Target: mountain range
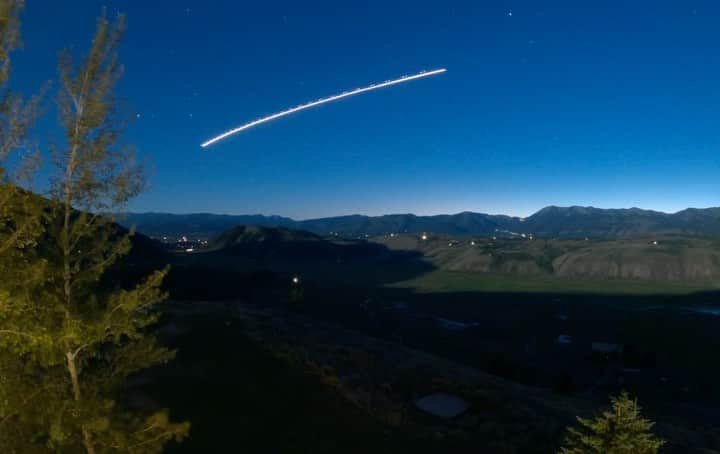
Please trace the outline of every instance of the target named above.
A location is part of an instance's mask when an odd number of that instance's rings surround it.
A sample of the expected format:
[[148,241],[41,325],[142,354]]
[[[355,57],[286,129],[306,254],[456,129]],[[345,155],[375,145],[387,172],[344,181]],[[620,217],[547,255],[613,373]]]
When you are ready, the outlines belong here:
[[322,235],[335,235],[349,237],[373,236],[391,233],[416,233],[427,232],[452,235],[506,235],[529,234],[539,237],[577,238],[586,237],[625,237],[661,234],[720,235],[720,207],[699,209],[689,208],[672,214],[636,208],[622,209],[605,209],[577,206],[566,207],[548,206],[525,218],[469,212],[447,215],[420,216],[412,214],[394,214],[377,216],[352,215],[304,220],[299,221],[280,216],[246,215],[142,213],[128,213],[122,217],[120,223],[126,226],[134,226],[140,232],[153,237],[187,235],[195,237],[212,237],[232,227],[243,225],[292,228]]

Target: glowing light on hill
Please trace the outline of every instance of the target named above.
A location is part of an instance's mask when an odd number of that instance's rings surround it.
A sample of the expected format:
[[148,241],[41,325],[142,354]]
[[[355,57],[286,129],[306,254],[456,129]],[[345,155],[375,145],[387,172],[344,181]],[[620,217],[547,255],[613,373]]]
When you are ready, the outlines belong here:
[[204,148],[230,136],[258,125],[264,123],[292,114],[299,111],[366,92],[386,87],[411,81],[417,79],[433,76],[447,71],[444,67],[436,70],[421,72],[417,74],[409,76],[404,76],[397,79],[391,80],[381,83],[371,85],[324,98],[294,107],[250,122],[230,130],[210,139],[200,145]]

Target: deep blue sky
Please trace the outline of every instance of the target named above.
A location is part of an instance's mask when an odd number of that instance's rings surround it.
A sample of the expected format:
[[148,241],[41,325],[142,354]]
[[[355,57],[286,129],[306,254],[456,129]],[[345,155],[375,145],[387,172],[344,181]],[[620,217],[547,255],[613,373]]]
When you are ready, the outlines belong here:
[[[664,211],[719,205],[720,157],[720,3],[713,1],[542,1],[439,1],[435,2],[347,1],[79,0],[28,0],[23,23],[24,50],[14,55],[14,85],[26,91],[54,78],[56,53],[64,45],[86,50],[102,5],[127,13],[129,24],[121,55],[126,71],[119,88],[131,114],[140,114],[125,136],[151,163],[151,188],[130,206],[135,211],[245,213],[277,214],[301,218],[355,213],[372,214],[411,212],[422,214],[470,211],[527,215],[546,205],[636,206]],[[436,67],[447,67],[447,74],[369,93],[307,111],[249,130],[204,151],[199,143],[227,129],[285,108],[352,88]],[[52,108],[36,130],[42,138],[52,132]]]

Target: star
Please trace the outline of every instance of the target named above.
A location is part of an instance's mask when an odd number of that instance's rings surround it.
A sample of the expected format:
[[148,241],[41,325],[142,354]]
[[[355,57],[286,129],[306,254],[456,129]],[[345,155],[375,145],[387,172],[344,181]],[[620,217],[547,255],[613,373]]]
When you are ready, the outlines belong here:
[[513,15],[512,11],[509,11],[507,14],[507,16],[512,17]]
[[141,114],[139,113],[137,113],[136,116],[137,119],[141,118]]

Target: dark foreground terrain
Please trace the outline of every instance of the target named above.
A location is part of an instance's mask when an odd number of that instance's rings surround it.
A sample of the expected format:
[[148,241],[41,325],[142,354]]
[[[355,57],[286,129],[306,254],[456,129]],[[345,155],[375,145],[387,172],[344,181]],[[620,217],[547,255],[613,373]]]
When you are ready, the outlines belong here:
[[[714,452],[720,450],[720,392],[720,367],[715,359],[720,342],[717,295],[704,280],[598,279],[532,273],[449,269],[445,264],[484,253],[481,244],[497,239],[386,237],[368,241],[332,239],[285,230],[240,229],[210,241],[206,250],[167,253],[162,261],[174,266],[165,284],[173,300],[167,305],[160,333],[165,342],[180,349],[176,361],[137,380],[139,397],[168,406],[173,417],[192,421],[191,437],[172,452],[328,452],[337,450],[363,452],[557,452],[566,427],[578,416],[590,416],[605,407],[609,396],[627,390],[638,397],[646,415],[657,422],[656,432],[669,442],[665,452]],[[448,421],[422,412],[414,404],[417,398],[438,392],[454,395],[469,403],[468,411]],[[541,260],[548,243],[522,243],[507,238],[494,253],[512,255],[521,247],[530,252],[522,260]],[[591,247],[584,241],[554,243],[570,254]],[[628,253],[658,246],[638,238]],[[614,247],[611,241],[598,242],[598,251]],[[688,244],[712,244],[700,237]]]
[[[169,406],[173,416],[193,421],[191,436],[183,444],[171,447],[170,452],[335,452],[339,447],[348,452],[479,452],[501,453],[518,452],[556,452],[566,426],[572,423],[575,415],[590,416],[605,400],[586,395],[572,397],[549,389],[523,386],[448,360],[296,313],[281,307],[270,308],[237,302],[170,303],[161,330],[162,339],[180,349],[176,361],[146,375],[135,389],[154,402]],[[665,452],[710,452],[701,449],[717,449],[718,432],[708,420],[697,419],[698,409],[672,405],[664,407],[650,406],[646,413],[658,422],[656,432],[671,442]],[[471,403],[468,411],[453,420],[444,420],[424,414],[412,406],[413,399],[432,392],[452,393]]]
[[169,367],[154,372],[152,382],[144,387],[144,391],[155,400],[169,407],[173,417],[192,421],[192,434],[184,443],[170,447],[167,451],[181,453],[214,452],[335,452],[340,445],[347,452],[398,452],[407,447],[421,446],[402,434],[390,431],[323,383],[299,368],[295,368],[275,356],[264,346],[244,336],[241,324],[226,316],[196,313],[191,322],[191,330],[172,339],[171,343],[180,349],[177,359]]

